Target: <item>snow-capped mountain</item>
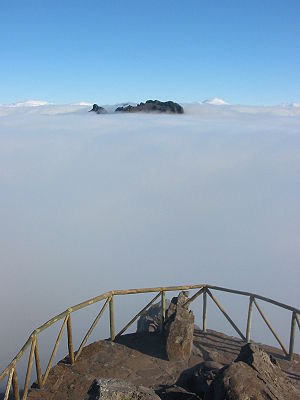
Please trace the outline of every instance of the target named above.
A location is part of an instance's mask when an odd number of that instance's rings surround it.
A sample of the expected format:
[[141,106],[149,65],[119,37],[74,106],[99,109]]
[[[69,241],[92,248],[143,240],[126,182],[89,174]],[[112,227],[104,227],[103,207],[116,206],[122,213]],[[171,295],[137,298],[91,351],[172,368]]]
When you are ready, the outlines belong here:
[[226,105],[230,104],[228,103],[222,99],[218,98],[214,97],[216,98],[213,98],[207,99],[202,102],[203,104],[218,105]]
[[300,102],[294,102],[290,105],[293,107],[299,108],[300,106]]
[[80,106],[92,106],[93,104],[89,102],[81,101],[73,104],[71,105]]

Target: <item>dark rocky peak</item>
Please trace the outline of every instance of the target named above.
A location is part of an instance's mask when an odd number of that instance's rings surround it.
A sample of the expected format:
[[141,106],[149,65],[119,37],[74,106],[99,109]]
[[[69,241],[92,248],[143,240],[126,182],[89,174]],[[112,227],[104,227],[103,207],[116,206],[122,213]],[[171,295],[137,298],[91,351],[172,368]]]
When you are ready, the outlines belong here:
[[128,105],[126,106],[121,106],[116,109],[115,112],[130,112],[134,111],[137,106]]
[[103,107],[99,106],[96,104],[94,104],[92,108],[89,112],[93,112],[92,111],[97,113],[98,114],[105,114],[106,112],[106,111]]
[[149,112],[166,113],[183,114],[184,112],[183,107],[177,103],[176,103],[172,101],[162,102],[158,100],[148,100],[144,103],[142,102],[134,106],[130,105],[123,107],[119,107],[114,111],[117,112]]

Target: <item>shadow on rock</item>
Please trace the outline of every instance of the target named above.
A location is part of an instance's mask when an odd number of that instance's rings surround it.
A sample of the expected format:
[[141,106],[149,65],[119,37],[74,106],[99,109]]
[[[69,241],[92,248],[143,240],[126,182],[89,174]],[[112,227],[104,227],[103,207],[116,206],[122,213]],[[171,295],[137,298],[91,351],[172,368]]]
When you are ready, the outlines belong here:
[[158,333],[136,333],[132,334],[129,334],[125,336],[122,336],[116,339],[116,343],[118,343],[138,351],[144,354],[160,359],[167,360],[167,357],[165,347],[165,340],[163,336]]

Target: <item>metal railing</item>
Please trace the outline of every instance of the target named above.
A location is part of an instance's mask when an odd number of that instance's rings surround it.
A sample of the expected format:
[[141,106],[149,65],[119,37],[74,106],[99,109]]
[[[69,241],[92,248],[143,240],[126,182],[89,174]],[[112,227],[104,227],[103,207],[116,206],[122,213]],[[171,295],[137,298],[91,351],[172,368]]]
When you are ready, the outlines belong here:
[[[67,328],[68,358],[70,365],[74,364],[78,359],[89,337],[99,321],[108,305],[109,307],[110,333],[110,339],[113,341],[127,330],[157,299],[161,298],[161,330],[166,322],[165,311],[165,292],[197,289],[197,291],[186,303],[186,305],[190,304],[201,295],[203,296],[202,327],[202,331],[206,333],[207,325],[207,295],[210,297],[243,341],[250,343],[253,308],[254,305],[277,341],[288,359],[292,359],[294,352],[296,324],[300,330],[300,310],[290,306],[257,294],[215,286],[204,284],[192,285],[135,289],[110,291],[74,306],[54,317],[33,331],[27,341],[19,352],[7,367],[0,375],[0,382],[7,376],[7,382],[4,400],[8,400],[11,388],[13,392],[13,396],[15,400],[20,400],[20,394],[16,366],[17,362],[21,359],[27,349],[30,348],[22,400],[26,400],[28,394],[33,363],[35,360],[37,388],[42,388],[46,382],[65,328]],[[115,329],[114,304],[114,297],[118,296],[134,294],[144,294],[147,293],[156,293],[155,297],[141,310],[116,334]],[[249,304],[246,331],[244,335],[225,310],[212,292],[213,291],[219,291],[249,297]],[[80,345],[77,351],[74,353],[71,319],[71,314],[86,307],[102,301],[105,301],[98,314],[89,328]],[[287,310],[291,312],[291,322],[289,348],[288,350],[264,314],[258,301],[263,301]],[[62,319],[63,321],[59,333],[46,368],[44,374],[42,372],[39,353],[38,338],[39,334]]]

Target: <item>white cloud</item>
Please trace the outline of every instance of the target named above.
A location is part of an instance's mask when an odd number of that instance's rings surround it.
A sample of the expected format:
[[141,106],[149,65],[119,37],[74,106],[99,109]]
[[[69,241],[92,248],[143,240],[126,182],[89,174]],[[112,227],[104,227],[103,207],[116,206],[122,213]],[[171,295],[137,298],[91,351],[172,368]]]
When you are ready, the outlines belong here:
[[37,107],[44,106],[50,104],[46,101],[42,100],[27,100],[25,101],[19,102],[10,104],[9,107]]
[[[4,368],[19,349],[32,329],[68,306],[110,289],[187,283],[206,282],[258,292],[296,306],[299,298],[300,200],[300,108],[231,106],[221,107],[195,104],[185,105],[186,115],[113,114],[99,115],[88,112],[89,107],[46,105],[42,107],[0,107],[0,242],[2,287],[0,293],[0,303],[5,304],[10,299],[9,307],[1,308],[1,339],[9,344],[1,352],[0,369]],[[209,325],[218,322],[211,313]],[[288,339],[288,332],[283,332],[283,337]],[[263,336],[258,340],[269,340]]]

